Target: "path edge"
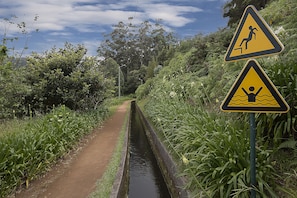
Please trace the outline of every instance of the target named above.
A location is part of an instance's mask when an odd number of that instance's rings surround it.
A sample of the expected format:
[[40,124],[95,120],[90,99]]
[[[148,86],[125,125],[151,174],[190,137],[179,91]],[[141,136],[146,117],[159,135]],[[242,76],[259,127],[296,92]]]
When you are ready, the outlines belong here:
[[122,148],[122,152],[121,159],[116,176],[115,180],[113,184],[110,196],[110,198],[118,198],[123,197],[127,194],[128,184],[128,176],[129,174],[127,173],[129,164],[129,157],[130,159],[129,150],[130,137],[131,119],[131,105],[132,101],[127,108],[128,109],[127,116],[125,119],[124,125],[126,125],[124,133],[125,133],[124,138],[124,142]]

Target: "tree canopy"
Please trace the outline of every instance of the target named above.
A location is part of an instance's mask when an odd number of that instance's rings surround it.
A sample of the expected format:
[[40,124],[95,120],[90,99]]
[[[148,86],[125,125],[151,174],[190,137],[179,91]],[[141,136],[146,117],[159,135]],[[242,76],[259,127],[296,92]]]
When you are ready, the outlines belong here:
[[274,1],[272,0],[231,0],[227,2],[224,7],[224,12],[223,17],[229,17],[228,26],[232,26],[233,24],[237,24],[240,19],[245,8],[249,5],[254,5],[257,9],[258,10],[265,8],[266,4],[270,2],[268,1]]
[[105,35],[105,39],[99,47],[97,51],[98,51],[98,55],[103,57],[107,59],[110,58],[116,61],[119,66],[124,66],[120,68],[123,73],[126,85],[125,93],[134,93],[137,87],[141,82],[140,78],[143,80],[146,72],[141,69],[142,66],[148,66],[149,62],[154,58],[161,65],[164,60],[162,56],[160,56],[164,51],[169,49],[170,45],[176,43],[176,39],[174,37],[172,33],[167,33],[160,23],[153,24],[149,21],[145,21],[140,24],[133,24],[133,19],[131,16],[128,23],[120,22],[116,25],[114,25],[114,30],[110,33]]

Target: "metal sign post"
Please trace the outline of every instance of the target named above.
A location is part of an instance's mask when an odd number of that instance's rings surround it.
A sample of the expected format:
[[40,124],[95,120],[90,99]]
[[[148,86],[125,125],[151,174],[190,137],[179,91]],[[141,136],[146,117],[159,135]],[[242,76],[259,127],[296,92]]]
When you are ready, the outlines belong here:
[[251,188],[252,186],[251,193],[251,198],[256,198],[256,193],[255,189],[256,185],[256,150],[255,146],[256,138],[256,130],[255,117],[255,113],[250,113],[250,165],[251,183]]

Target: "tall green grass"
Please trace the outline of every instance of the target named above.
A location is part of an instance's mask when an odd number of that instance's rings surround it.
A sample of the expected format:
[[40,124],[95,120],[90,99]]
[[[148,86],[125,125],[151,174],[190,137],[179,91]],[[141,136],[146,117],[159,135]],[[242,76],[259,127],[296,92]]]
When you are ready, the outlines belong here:
[[0,138],[5,134],[9,133],[13,133],[18,131],[22,129],[24,125],[31,121],[31,122],[35,121],[33,119],[29,120],[13,119],[11,120],[5,120],[1,122],[0,123]]
[[[150,118],[171,151],[184,164],[181,168],[183,174],[187,176],[188,180],[187,188],[192,190],[193,196],[222,197],[249,197],[250,186],[249,135],[248,116],[244,113],[223,113],[219,111],[219,106],[245,63],[241,61],[225,64],[223,58],[225,51],[220,35],[218,33],[201,40],[193,40],[192,49],[187,52],[177,52],[168,65],[164,66],[157,76],[143,84],[136,92],[137,100],[145,100],[146,104],[142,107],[146,115]],[[296,1],[290,0],[277,0],[261,11],[278,32],[278,36],[286,47],[283,53],[279,55],[260,59],[260,63],[269,77],[290,106],[290,111],[285,114],[257,114],[256,120],[257,124],[257,140],[256,144],[257,154],[257,178],[258,184],[256,190],[259,197],[278,197],[296,195],[294,185],[287,185],[288,181],[296,184],[296,155],[294,151],[286,160],[287,155],[282,156],[282,151],[286,149],[284,153],[289,153],[296,150],[297,130],[297,69],[296,48],[296,11],[295,7]],[[195,53],[200,50],[194,45],[203,42],[208,46],[204,59],[195,62],[191,61],[200,55]],[[276,10],[281,12],[270,12]]]
[[[237,72],[241,67],[239,63],[231,64],[232,69],[226,75],[222,76],[225,70],[231,69],[221,62],[223,61],[213,60],[213,57],[209,57],[208,76],[200,76],[196,73],[187,71],[188,60],[191,52],[182,55],[178,55],[171,61],[169,66],[163,68],[153,81],[136,92],[139,100],[145,98],[146,103],[143,107],[143,111],[151,120],[170,151],[180,163],[180,175],[184,175],[187,179],[187,183],[185,187],[191,191],[193,197],[249,197],[251,188],[250,175],[250,163],[249,122],[243,114],[235,113],[231,114],[220,112],[219,109],[220,101],[230,87]],[[259,197],[277,197],[274,191],[275,183],[277,176],[273,166],[272,151],[263,143],[261,136],[257,136],[257,158],[256,162],[257,170],[257,180],[258,184],[256,190]]]
[[93,112],[83,113],[74,112],[63,106],[53,110],[53,112],[41,118],[35,119],[34,122],[30,122],[18,131],[3,134],[0,138],[0,197],[4,197],[22,185],[28,185],[31,180],[35,178],[50,167],[53,163],[77,144],[78,140],[91,131],[94,126],[102,122],[109,114],[107,109],[103,108],[97,110]]
[[[247,121],[241,120],[231,119],[223,114],[212,114],[202,109],[172,98],[167,98],[163,95],[162,99],[156,100],[151,100],[143,107],[146,113],[165,138],[165,142],[183,164],[183,172],[180,174],[187,176],[188,182],[186,187],[192,191],[192,196],[197,197],[202,195],[208,197],[249,197],[250,193],[250,165],[249,130]],[[261,197],[276,197],[273,187],[275,172],[271,164],[271,151],[262,146],[257,145],[257,175],[258,187],[256,190]]]
[[267,68],[267,72],[270,78],[277,87],[280,92],[290,107],[289,113],[283,114],[259,114],[257,119],[259,128],[261,128],[262,136],[268,140],[273,143],[276,148],[284,141],[291,139],[297,140],[297,57],[282,57],[277,60],[269,59],[264,62]]

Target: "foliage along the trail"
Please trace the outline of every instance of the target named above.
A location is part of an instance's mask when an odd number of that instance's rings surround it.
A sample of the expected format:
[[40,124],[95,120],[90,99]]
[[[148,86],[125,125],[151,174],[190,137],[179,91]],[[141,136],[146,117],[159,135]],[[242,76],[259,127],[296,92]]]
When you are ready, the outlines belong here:
[[[257,114],[257,194],[261,197],[296,197],[297,175],[297,144],[297,66],[296,49],[297,15],[296,10],[297,4],[295,0],[246,1],[242,2],[232,0],[225,5],[225,16],[230,17],[229,26],[208,35],[198,34],[192,38],[184,39],[179,42],[158,23],[153,25],[148,20],[138,25],[132,23],[133,17],[127,24],[119,22],[112,33],[106,35],[106,39],[98,49],[98,55],[105,60],[85,56],[86,48],[81,45],[74,46],[68,43],[61,49],[54,48],[42,54],[33,54],[27,58],[27,64],[23,66],[17,65],[9,55],[4,42],[0,49],[0,119],[12,118],[44,114],[58,106],[82,112],[102,108],[101,104],[107,98],[117,95],[118,75],[120,75],[122,88],[126,94],[135,92],[137,99],[145,104],[144,111],[153,123],[171,152],[180,163],[180,174],[187,177],[187,187],[194,197],[249,197],[250,188],[249,164],[249,130],[247,113],[222,113],[218,108],[246,61],[224,63],[224,55],[235,31],[235,26],[244,8],[244,3],[255,3],[264,19],[268,22],[286,48],[281,54],[258,59],[259,63],[290,106],[290,111],[285,114]],[[0,173],[1,185],[5,184],[4,178],[11,174],[12,180],[22,178],[6,189],[14,187],[26,180],[28,170],[17,171],[16,167],[24,168],[20,160],[22,147],[8,150],[7,145],[2,147],[0,166],[6,171]],[[6,157],[9,152],[14,155],[12,169],[8,169]],[[58,114],[55,118],[60,131],[63,121]],[[49,154],[44,161],[50,160],[53,154]],[[13,135],[18,142],[22,139],[17,135]],[[44,130],[39,128],[40,134],[41,139]],[[6,139],[12,142],[9,132]]]
[[[168,64],[153,78],[147,81],[136,90],[138,100],[145,101],[144,110],[146,114],[151,120],[169,148],[181,163],[181,174],[187,177],[187,187],[194,197],[250,197],[249,126],[248,113],[221,113],[219,107],[246,61],[241,61],[230,63],[225,63],[223,58],[229,43],[235,31],[234,25],[206,36],[198,35],[192,39],[182,41],[175,51],[174,58],[170,59]],[[285,114],[269,114],[261,113],[257,114],[257,184],[256,191],[259,197],[296,197],[296,189],[293,185],[297,183],[296,167],[297,163],[297,116],[296,112],[297,106],[297,60],[295,55],[297,47],[295,40],[297,29],[296,1],[286,0],[276,0],[267,5],[260,12],[273,28],[279,38],[285,46],[284,52],[270,57],[260,58],[259,62],[290,106],[290,111]]]
[[53,107],[63,104],[69,108],[75,110],[86,110],[95,108],[107,98],[111,96],[114,84],[112,80],[104,77],[104,74],[99,70],[98,59],[91,57],[85,57],[86,50],[82,45],[74,46],[68,43],[66,43],[64,48],[59,50],[53,49],[45,53],[45,55],[34,54],[27,59],[28,66],[26,67],[27,71],[25,76],[26,82],[31,88],[32,91],[24,97],[24,105],[31,105],[31,111],[36,109],[45,112]]
[[34,118],[13,131],[5,133],[1,131],[0,136],[0,190],[0,197],[3,198],[13,191],[25,186],[27,187],[33,179],[38,178],[41,174],[48,170],[51,166],[71,149],[75,147],[81,138],[85,135],[91,132],[91,130],[109,116],[109,112],[106,108],[102,107],[98,109],[84,113],[75,112],[64,106],[55,109],[44,117]]
[[3,88],[0,94],[1,107],[0,112],[0,118],[5,118],[22,117],[26,115],[32,116],[37,113],[48,113],[52,108],[60,105],[64,105],[71,109],[83,111],[96,108],[107,98],[113,95],[114,88],[115,84],[114,79],[106,78],[99,68],[98,61],[95,57],[85,57],[86,49],[80,45],[75,46],[66,42],[64,48],[58,49],[53,48],[42,55],[34,53],[27,58],[27,65],[22,67],[16,67],[10,62],[3,62],[0,67],[1,77],[1,87]]

